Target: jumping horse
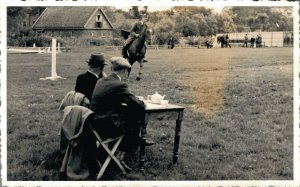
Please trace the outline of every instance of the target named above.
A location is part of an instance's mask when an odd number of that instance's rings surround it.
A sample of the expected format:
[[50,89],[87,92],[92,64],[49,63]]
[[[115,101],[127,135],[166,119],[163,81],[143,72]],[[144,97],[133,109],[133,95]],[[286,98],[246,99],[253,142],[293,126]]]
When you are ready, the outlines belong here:
[[[145,24],[144,24],[140,33],[138,37],[133,40],[129,45],[126,55],[124,56],[123,57],[127,59],[131,65],[132,66],[135,62],[139,62],[140,66],[139,73],[137,77],[136,76],[136,80],[140,80],[141,78],[142,70],[144,61],[142,60],[145,58],[146,50],[145,42],[147,42],[150,44],[151,44],[152,34],[152,30],[147,28],[149,27]],[[129,32],[124,30],[121,30],[121,35],[126,39],[128,38]],[[131,68],[127,70],[127,79],[129,79]]]

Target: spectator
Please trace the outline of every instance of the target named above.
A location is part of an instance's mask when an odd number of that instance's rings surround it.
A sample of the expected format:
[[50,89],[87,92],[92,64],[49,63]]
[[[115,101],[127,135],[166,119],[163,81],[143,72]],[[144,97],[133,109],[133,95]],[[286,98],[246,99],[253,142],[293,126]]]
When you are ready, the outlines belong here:
[[247,46],[245,47],[247,48],[248,39],[248,35],[246,33],[244,37],[244,42],[243,47]]
[[173,49],[174,47],[174,41],[173,37],[170,37],[169,41],[168,42],[168,49]]
[[250,44],[250,48],[254,48],[255,38],[253,35],[250,40],[251,46]]
[[[93,93],[91,104],[91,110],[95,112],[95,113],[98,118],[96,121],[97,124],[102,124],[99,127],[100,136],[107,138],[113,138],[123,134],[125,135],[121,145],[120,146],[120,155],[124,155],[118,158],[122,159],[126,152],[130,152],[135,151],[140,144],[141,143],[141,139],[139,135],[141,127],[141,123],[145,107],[145,104],[129,91],[128,86],[125,82],[122,82],[122,77],[124,77],[127,69],[131,67],[128,61],[121,57],[114,57],[110,59],[112,73],[108,76],[104,78],[98,80]],[[121,123],[116,123],[116,120],[112,120],[115,115],[120,119]],[[146,141],[146,146],[154,144],[154,142]]]
[[83,94],[91,101],[92,96],[94,89],[95,86],[98,79],[106,76],[105,72],[103,72],[104,66],[108,64],[105,61],[104,53],[92,53],[89,60],[85,62],[89,63],[88,64],[88,70],[86,73],[82,74],[80,74],[77,78],[75,87],[75,91]]

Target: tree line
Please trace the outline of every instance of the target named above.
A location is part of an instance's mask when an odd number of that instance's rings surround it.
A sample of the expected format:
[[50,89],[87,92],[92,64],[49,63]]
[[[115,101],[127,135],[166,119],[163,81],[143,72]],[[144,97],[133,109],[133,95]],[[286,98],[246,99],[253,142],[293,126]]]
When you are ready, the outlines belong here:
[[[177,43],[180,37],[196,37],[201,36],[203,37],[215,35],[219,33],[246,32],[259,31],[293,31],[293,24],[292,7],[248,7],[244,6],[224,7],[219,13],[212,8],[207,7],[185,6],[177,6],[165,11],[161,11],[149,12],[147,6],[141,7],[134,6],[128,11],[117,9],[113,7],[103,6],[102,8],[116,29],[122,29],[129,30],[133,24],[133,22],[141,16],[141,14],[147,14],[149,19],[148,24],[154,31],[154,42],[157,44],[166,44],[171,35]],[[8,17],[16,18],[21,17],[27,14],[41,14],[46,7],[9,7],[7,11]],[[8,31],[13,30],[8,23]]]
[[[260,31],[264,32],[273,31],[293,31],[293,26],[292,7],[244,7],[240,6],[223,8],[220,12],[216,12],[214,9],[206,7],[186,6],[178,6],[172,8],[169,10],[153,12],[147,12],[147,8],[143,7],[139,11],[138,7],[133,7],[129,12],[122,10],[117,10],[111,7],[104,9],[109,15],[116,27],[120,29],[127,29],[129,30],[132,24],[132,19],[137,19],[142,14],[147,13],[149,19],[148,24],[154,29],[155,43],[160,44],[166,44],[170,36],[178,40],[179,37],[196,37],[201,36],[203,37],[215,35],[219,33],[246,32]],[[113,16],[117,13],[121,14],[123,16]]]

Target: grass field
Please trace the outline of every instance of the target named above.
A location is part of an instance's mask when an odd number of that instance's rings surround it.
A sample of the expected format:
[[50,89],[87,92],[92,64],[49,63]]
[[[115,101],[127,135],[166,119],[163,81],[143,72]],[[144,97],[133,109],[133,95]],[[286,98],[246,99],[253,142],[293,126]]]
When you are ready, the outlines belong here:
[[[133,66],[132,78],[128,82],[130,88],[135,95],[146,96],[158,92],[166,95],[170,103],[181,105],[186,107],[183,121],[179,152],[179,159],[176,165],[171,164],[175,121],[151,121],[148,125],[148,137],[157,143],[153,146],[146,148],[145,172],[138,171],[137,154],[133,156],[129,163],[135,170],[126,176],[119,175],[118,170],[110,169],[102,180],[289,180],[293,179],[293,52],[291,48],[271,48],[255,49],[233,48],[231,49],[185,49],[163,50],[149,50],[147,56],[149,61],[145,65],[141,81],[137,82],[134,78],[138,70],[138,63]],[[61,180],[58,172],[61,162],[61,158],[58,153],[59,147],[59,138],[57,134],[60,128],[60,119],[58,113],[58,107],[62,99],[67,92],[74,89],[75,81],[78,74],[86,71],[86,62],[91,51],[100,50],[106,53],[107,58],[120,55],[120,51],[106,51],[95,48],[78,48],[65,53],[57,54],[57,74],[67,79],[55,81],[43,81],[38,79],[50,76],[51,54],[20,54],[8,55],[7,70],[7,95],[8,115],[7,132],[8,136],[7,147],[8,180]],[[109,66],[104,70],[109,73]]]

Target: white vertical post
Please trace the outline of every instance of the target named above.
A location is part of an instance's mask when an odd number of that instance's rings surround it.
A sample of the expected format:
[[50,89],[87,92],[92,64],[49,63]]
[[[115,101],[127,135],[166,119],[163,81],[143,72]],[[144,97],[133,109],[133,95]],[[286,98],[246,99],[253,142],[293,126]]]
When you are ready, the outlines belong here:
[[33,48],[37,47],[36,46],[35,42],[34,44],[33,42]]
[[[42,80],[51,80],[64,79],[66,78],[61,78],[63,77],[57,75],[56,68],[56,39],[54,38],[52,38],[52,49],[51,64],[51,77],[41,78],[39,79]],[[49,48],[50,50],[50,47]]]
[[52,38],[52,57],[51,62],[52,60],[51,67],[52,67],[51,70],[51,77],[57,77],[56,68],[56,39],[54,38]]
[[58,42],[57,52],[60,53],[60,43]]

